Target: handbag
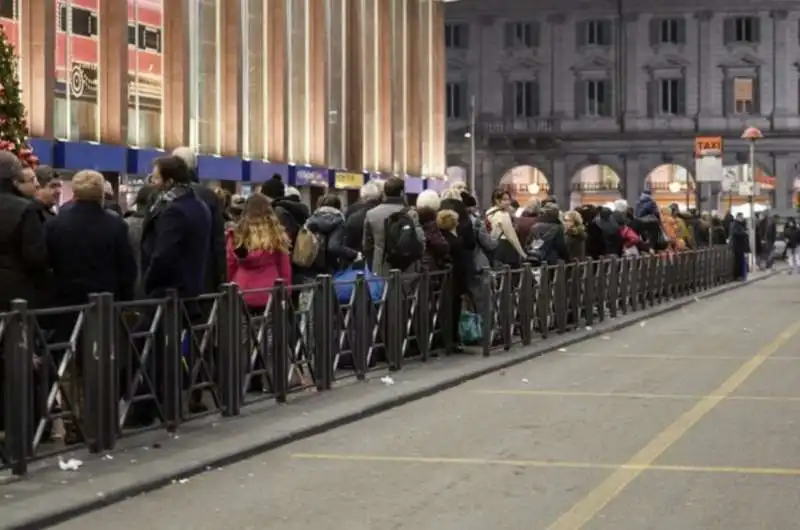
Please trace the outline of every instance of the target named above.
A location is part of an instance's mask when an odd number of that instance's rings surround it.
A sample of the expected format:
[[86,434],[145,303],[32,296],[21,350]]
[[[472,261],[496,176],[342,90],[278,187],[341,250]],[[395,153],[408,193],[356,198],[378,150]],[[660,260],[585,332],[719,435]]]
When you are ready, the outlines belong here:
[[463,343],[467,345],[473,345],[479,343],[483,336],[483,324],[481,316],[476,313],[464,310],[461,313],[459,320],[459,335]]
[[348,304],[352,301],[355,286],[355,282],[359,273],[363,273],[371,301],[376,302],[380,300],[384,290],[385,280],[372,272],[369,268],[357,269],[352,266],[336,273],[333,278],[335,292],[338,302],[343,305]]

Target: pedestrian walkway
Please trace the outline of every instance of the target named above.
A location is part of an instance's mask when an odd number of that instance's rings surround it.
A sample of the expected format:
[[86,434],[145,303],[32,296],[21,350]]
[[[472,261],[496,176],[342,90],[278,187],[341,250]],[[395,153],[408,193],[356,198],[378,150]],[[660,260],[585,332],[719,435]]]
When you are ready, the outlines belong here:
[[674,312],[483,377],[434,396],[221,469],[217,469],[61,524],[57,529],[238,529],[285,528],[457,530],[516,529],[575,530],[672,529],[795,529],[800,498],[800,470],[796,446],[800,393],[799,306],[797,278],[781,275],[716,298],[699,301]]

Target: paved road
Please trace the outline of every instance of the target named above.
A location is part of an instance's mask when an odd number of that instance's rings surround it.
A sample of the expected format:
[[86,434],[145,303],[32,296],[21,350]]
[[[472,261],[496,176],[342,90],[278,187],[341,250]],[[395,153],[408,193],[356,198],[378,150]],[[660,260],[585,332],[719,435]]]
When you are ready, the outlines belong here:
[[110,507],[56,527],[63,530],[220,529],[441,530],[642,530],[737,530],[798,528],[797,509],[800,504],[800,451],[796,443],[800,410],[800,313],[800,278],[780,276],[607,336],[587,342],[386,413]]

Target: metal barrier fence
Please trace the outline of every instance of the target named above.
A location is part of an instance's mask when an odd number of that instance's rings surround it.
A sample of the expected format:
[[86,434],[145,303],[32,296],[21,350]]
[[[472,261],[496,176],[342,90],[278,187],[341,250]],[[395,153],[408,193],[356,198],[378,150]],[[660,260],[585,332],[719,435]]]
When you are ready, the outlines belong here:
[[[177,429],[180,424],[207,412],[236,417],[244,406],[269,398],[284,403],[292,392],[327,391],[341,378],[365,379],[368,372],[377,368],[401,369],[405,363],[451,352],[456,337],[450,271],[406,275],[394,270],[386,279],[368,280],[361,276],[351,282],[335,282],[331,276],[320,276],[312,283],[288,286],[280,283],[268,290],[240,292],[235,284],[224,285],[220,292],[182,300],[173,291],[161,299],[115,302],[110,294],[93,294],[84,305],[31,310],[23,300],[13,301],[11,311],[0,315],[3,399],[0,446],[2,465],[23,476],[30,461],[84,444],[92,453],[112,450],[118,439],[142,428]],[[732,281],[732,256],[726,246],[676,254],[585,261],[543,267],[484,271],[482,279],[482,341],[478,346],[483,355],[555,333],[562,333]],[[268,295],[267,307],[248,307],[245,300],[256,294]]]

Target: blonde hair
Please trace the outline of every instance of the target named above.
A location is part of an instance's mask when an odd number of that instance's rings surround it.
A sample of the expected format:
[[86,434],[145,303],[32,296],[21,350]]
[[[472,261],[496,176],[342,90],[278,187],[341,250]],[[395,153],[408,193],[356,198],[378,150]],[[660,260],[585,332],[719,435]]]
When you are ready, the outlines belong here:
[[258,251],[288,253],[291,245],[288,235],[275,214],[267,198],[259,194],[255,194],[246,199],[241,218],[234,228],[233,234],[234,247],[243,247],[250,251]]
[[91,170],[84,170],[79,172],[72,178],[71,185],[74,198],[80,201],[89,201],[102,203],[104,199],[106,182],[103,176],[98,172]]
[[574,226],[578,226],[583,224],[583,219],[579,212],[574,210],[570,210],[564,214],[564,224],[570,224]]
[[441,192],[440,197],[443,200],[449,199],[454,200],[462,201],[461,192],[463,191],[454,187],[451,187]]
[[442,210],[438,212],[436,220],[438,228],[444,231],[451,232],[457,228],[459,217],[455,211],[451,210]]

